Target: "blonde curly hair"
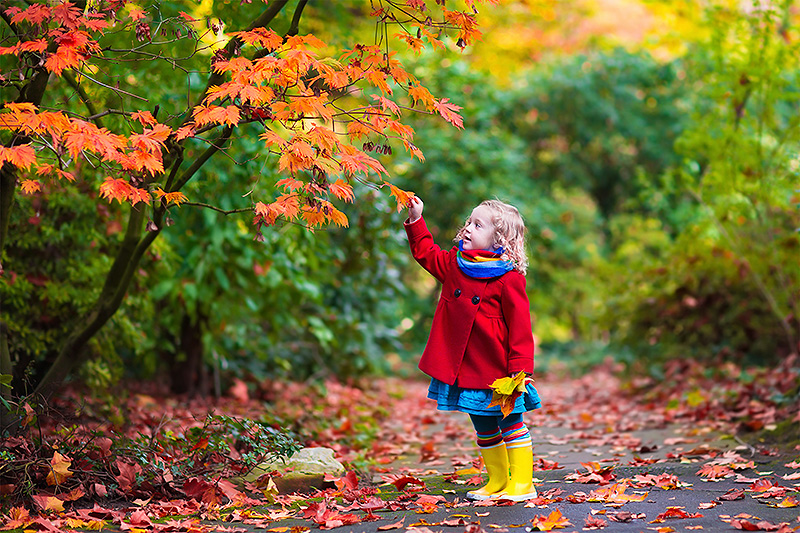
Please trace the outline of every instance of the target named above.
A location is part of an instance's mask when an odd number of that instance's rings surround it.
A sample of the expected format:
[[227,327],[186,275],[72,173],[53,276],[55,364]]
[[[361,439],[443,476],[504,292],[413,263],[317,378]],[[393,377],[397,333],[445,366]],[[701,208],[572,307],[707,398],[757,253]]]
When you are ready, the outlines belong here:
[[[501,259],[510,261],[518,272],[524,275],[527,271],[528,261],[525,245],[526,228],[522,217],[517,209],[511,205],[495,199],[483,201],[478,207],[483,206],[489,209],[492,213],[492,223],[495,229],[494,244],[505,249]],[[462,240],[469,221],[469,217],[464,225],[457,233],[454,239],[455,243]]]

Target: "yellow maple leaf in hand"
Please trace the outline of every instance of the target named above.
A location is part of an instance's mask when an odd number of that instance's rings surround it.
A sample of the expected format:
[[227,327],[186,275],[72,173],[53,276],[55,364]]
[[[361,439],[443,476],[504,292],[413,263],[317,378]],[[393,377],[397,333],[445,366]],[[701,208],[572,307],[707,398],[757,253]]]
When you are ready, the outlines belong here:
[[486,407],[500,406],[504,418],[508,416],[513,411],[517,398],[526,391],[527,384],[533,382],[532,378],[526,376],[525,372],[522,371],[513,377],[498,378],[490,386],[493,392],[492,402]]

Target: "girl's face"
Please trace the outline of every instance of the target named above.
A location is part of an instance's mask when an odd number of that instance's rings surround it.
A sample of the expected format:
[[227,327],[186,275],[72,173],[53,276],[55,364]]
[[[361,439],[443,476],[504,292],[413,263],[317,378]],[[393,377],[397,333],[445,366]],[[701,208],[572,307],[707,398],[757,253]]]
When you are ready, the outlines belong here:
[[492,210],[485,206],[478,206],[473,211],[467,222],[463,235],[463,250],[494,250],[494,245],[495,229],[492,223]]

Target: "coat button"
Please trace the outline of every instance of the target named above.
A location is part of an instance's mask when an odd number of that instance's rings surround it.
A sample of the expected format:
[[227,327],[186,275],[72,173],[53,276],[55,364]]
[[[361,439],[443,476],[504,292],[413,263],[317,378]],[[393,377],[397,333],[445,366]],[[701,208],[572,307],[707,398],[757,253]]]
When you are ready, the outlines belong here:
[[454,292],[454,295],[457,299],[461,294],[461,289],[456,289]]
[[476,305],[479,303],[480,299],[478,296],[473,296],[471,302]]

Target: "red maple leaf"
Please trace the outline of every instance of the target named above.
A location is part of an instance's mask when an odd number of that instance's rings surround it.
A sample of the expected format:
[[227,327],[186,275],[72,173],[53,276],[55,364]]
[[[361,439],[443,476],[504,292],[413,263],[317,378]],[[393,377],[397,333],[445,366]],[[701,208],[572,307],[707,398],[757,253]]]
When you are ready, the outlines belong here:
[[699,518],[703,516],[701,513],[688,513],[681,507],[672,506],[667,508],[667,510],[661,513],[653,520],[649,523],[659,523],[663,522],[667,519],[677,518],[678,519],[695,518]]
[[436,110],[445,120],[458,128],[463,129],[463,119],[458,112],[462,107],[452,103],[450,103],[448,98],[443,98],[433,103]]
[[303,514],[304,518],[309,519],[319,525],[321,529],[330,529],[359,523],[363,520],[359,516],[350,513],[344,514],[334,509],[330,509],[327,501],[313,503],[304,509]]
[[606,527],[607,523],[606,521],[596,517],[590,515],[585,518],[585,524],[583,529],[586,530],[602,529]]
[[412,484],[419,485],[423,487],[426,486],[424,482],[414,477],[408,476],[403,476],[390,482],[390,484],[394,485],[398,491],[402,491],[407,485]]

